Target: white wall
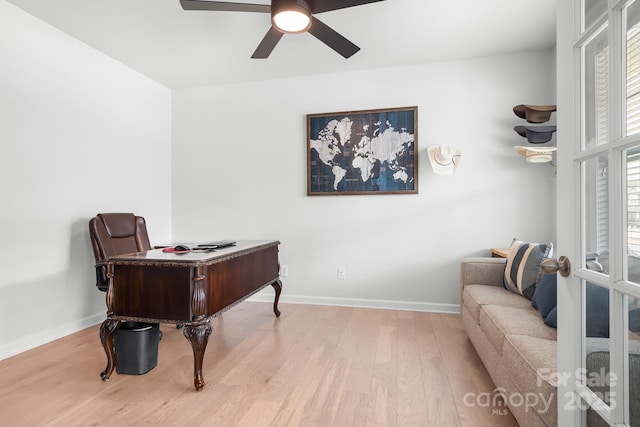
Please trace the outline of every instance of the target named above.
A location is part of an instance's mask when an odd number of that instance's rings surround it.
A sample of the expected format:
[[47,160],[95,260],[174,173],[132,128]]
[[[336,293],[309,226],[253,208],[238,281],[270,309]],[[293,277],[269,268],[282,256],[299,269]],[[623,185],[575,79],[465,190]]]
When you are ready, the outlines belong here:
[[[173,240],[189,242],[225,238],[271,238],[281,240],[280,263],[289,267],[289,276],[284,279],[283,301],[377,306],[446,311],[457,311],[459,262],[465,256],[489,255],[489,247],[507,247],[514,236],[529,241],[553,241],[554,232],[554,168],[547,164],[528,164],[511,147],[525,143],[512,129],[523,122],[511,112],[516,104],[546,104],[555,102],[553,52],[545,51],[441,63],[173,91]],[[406,106],[419,106],[419,195],[401,195],[306,197],[306,114]],[[462,150],[461,164],[455,176],[434,175],[426,154],[429,144],[450,144]],[[337,267],[346,267],[347,280],[337,280]]]
[[88,235],[88,220],[98,212],[131,211],[146,216],[152,241],[167,241],[171,234],[171,182],[170,177],[171,91],[18,9],[4,0],[0,1],[0,359],[83,328],[102,320],[105,314],[104,294],[95,288],[94,262]]

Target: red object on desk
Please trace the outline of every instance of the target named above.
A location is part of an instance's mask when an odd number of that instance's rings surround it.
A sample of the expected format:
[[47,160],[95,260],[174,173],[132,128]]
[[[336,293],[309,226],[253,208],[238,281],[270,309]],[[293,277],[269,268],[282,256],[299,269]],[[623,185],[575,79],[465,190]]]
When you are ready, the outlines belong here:
[[162,249],[162,252],[167,253],[186,253],[191,251],[189,250],[178,250],[174,247],[167,247]]

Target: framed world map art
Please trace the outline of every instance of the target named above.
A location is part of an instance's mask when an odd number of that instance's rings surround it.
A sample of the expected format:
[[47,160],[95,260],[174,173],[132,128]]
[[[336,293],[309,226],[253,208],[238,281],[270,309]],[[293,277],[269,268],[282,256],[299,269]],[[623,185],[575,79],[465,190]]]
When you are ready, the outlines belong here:
[[418,194],[418,137],[417,106],[409,107],[307,115],[307,195],[411,194]]

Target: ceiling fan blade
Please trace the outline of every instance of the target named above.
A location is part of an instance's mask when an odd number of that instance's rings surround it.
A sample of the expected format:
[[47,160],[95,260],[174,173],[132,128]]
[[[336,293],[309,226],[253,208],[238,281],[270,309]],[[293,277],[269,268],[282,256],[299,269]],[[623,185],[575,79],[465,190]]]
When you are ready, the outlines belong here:
[[273,27],[271,27],[250,58],[257,59],[264,59],[268,58],[270,54],[273,50],[283,35],[283,33],[277,30]]
[[345,58],[348,58],[360,50],[360,48],[328,26],[316,18],[312,16],[312,24],[308,31],[310,33],[337,52]]
[[253,12],[271,13],[271,5],[255,4],[237,3],[213,1],[191,0],[180,0],[181,5],[184,10],[197,10],[220,11],[230,11]]
[[384,0],[314,0],[312,8],[312,13],[320,13],[340,9],[362,5],[377,2]]

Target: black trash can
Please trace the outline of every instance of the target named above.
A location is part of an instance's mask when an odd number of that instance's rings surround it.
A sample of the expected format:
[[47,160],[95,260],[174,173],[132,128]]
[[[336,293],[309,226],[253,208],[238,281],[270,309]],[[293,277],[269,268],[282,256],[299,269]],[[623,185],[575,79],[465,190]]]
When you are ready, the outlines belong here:
[[135,322],[123,322],[120,328],[116,333],[114,339],[114,343],[116,362],[116,372],[120,374],[128,374],[141,375],[146,373],[152,369],[157,365],[158,347],[160,330],[159,329],[159,324],[155,324]]

